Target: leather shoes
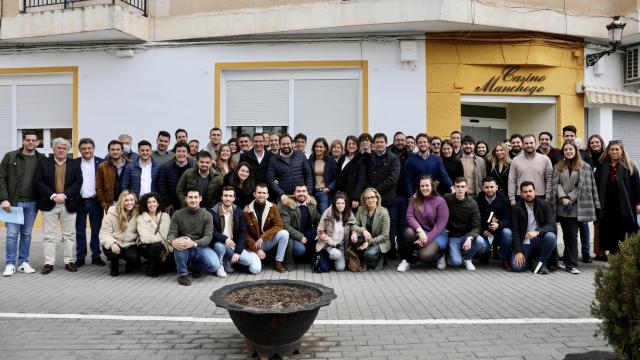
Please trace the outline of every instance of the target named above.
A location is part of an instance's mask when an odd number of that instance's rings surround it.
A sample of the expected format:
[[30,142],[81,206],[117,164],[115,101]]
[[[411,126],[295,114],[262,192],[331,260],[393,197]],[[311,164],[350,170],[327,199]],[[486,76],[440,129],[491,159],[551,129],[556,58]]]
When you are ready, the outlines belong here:
[[98,259],[92,259],[92,265],[102,266],[106,266],[106,263],[100,258],[96,258]]
[[53,271],[53,265],[47,264],[45,264],[42,269],[41,272],[41,274],[48,274]]
[[286,269],[283,263],[284,262],[276,261],[275,262],[274,267],[277,272],[282,273],[286,272]]
[[85,265],[85,260],[83,259],[77,259],[75,263],[76,267],[79,268]]
[[507,271],[511,271],[511,267],[509,261],[509,260],[504,259],[503,258],[502,263],[503,270]]
[[70,263],[65,264],[65,269],[70,272],[75,272],[77,271],[77,267],[75,263],[74,262],[70,262]]

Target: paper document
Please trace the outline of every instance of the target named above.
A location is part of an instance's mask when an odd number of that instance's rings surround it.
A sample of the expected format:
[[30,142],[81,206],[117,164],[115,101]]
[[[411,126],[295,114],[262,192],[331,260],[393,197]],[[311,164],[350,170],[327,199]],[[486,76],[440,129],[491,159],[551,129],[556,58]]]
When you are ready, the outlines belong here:
[[21,207],[11,207],[11,212],[6,212],[5,210],[1,209],[0,210],[0,221],[4,222],[17,224],[22,225],[24,225],[24,217],[23,208]]

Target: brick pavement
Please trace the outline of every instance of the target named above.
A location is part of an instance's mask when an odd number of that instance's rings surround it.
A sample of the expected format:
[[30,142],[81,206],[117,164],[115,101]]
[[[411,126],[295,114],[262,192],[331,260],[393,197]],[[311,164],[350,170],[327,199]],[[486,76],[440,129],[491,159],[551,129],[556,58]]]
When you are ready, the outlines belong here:
[[[209,276],[195,280],[191,287],[178,286],[172,273],[151,280],[140,273],[111,278],[108,269],[89,265],[74,273],[65,272],[59,258],[54,272],[48,275],[18,273],[11,278],[0,278],[0,312],[75,314],[175,316],[227,318],[225,311],[216,308],[208,298],[212,291],[227,284],[248,280],[288,278],[322,283],[335,289],[338,299],[320,311],[318,320],[410,319],[588,318],[593,294],[593,274],[597,264],[581,265],[582,274],[576,276],[560,271],[547,276],[506,273],[494,262],[471,273],[461,269],[437,270],[433,267],[416,266],[406,273],[397,273],[393,265],[380,272],[313,274],[306,264],[292,273],[280,274],[270,269],[257,276],[235,272],[225,279]],[[561,358],[570,353],[581,353],[592,350],[610,350],[601,338],[592,337],[597,325],[591,324],[444,325],[314,325],[304,340],[304,353],[294,358],[425,358],[434,359],[463,358]],[[23,319],[0,319],[0,357],[59,358],[244,358],[243,341],[231,324],[176,323],[163,321],[141,322],[105,320]],[[42,264],[41,232],[36,231],[32,247],[31,264],[38,269]],[[0,243],[4,243],[4,231],[0,236]],[[4,259],[4,245],[0,254]]]

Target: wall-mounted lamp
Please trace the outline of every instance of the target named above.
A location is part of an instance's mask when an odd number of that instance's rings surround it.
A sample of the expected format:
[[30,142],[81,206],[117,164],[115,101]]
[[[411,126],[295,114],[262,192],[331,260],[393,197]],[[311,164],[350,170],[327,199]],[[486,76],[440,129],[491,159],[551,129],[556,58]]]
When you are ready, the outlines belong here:
[[586,55],[586,66],[588,67],[592,66],[598,62],[602,57],[607,56],[611,54],[616,51],[618,47],[621,43],[623,31],[627,23],[622,23],[620,20],[620,16],[614,16],[613,21],[606,26],[608,31],[609,39],[610,49],[602,52]]

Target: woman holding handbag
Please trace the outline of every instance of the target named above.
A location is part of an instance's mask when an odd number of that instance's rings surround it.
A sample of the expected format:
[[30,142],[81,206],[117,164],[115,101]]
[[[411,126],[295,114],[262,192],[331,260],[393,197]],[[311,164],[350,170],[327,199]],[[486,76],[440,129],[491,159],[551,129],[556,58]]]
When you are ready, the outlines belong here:
[[148,277],[158,277],[161,268],[168,269],[173,262],[169,260],[171,252],[171,247],[167,239],[170,222],[170,217],[166,212],[162,212],[159,207],[158,195],[153,192],[142,195],[140,202],[140,214],[137,219],[137,230],[139,235],[138,244],[142,256],[148,260],[148,267],[146,273]]
[[316,247],[316,252],[318,253],[325,249],[328,253],[329,259],[334,262],[334,267],[336,271],[344,271],[346,264],[346,257],[345,255],[346,247],[349,243],[349,236],[352,227],[355,223],[355,218],[347,205],[348,200],[346,194],[342,192],[337,192],[332,202],[331,207],[324,211],[318,225],[318,231]]

